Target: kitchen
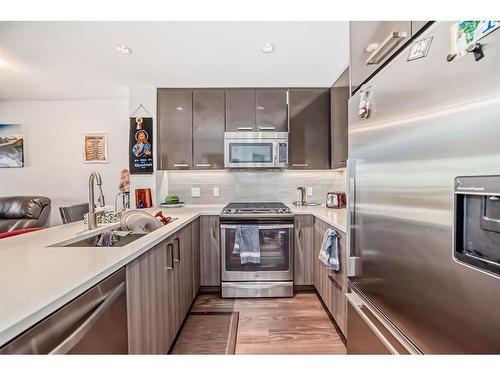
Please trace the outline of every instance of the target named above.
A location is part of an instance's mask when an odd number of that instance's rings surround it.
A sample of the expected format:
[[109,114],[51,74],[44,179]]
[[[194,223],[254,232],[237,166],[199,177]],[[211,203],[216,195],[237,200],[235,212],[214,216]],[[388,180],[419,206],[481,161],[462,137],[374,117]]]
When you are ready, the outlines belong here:
[[[18,141],[9,130],[20,123],[21,155],[4,152],[22,165],[4,169],[0,194],[0,300],[0,354],[163,354],[169,358],[184,354],[499,354],[500,348],[498,306],[498,190],[497,104],[500,79],[496,66],[500,34],[498,21],[406,21],[257,22],[203,25],[207,42],[231,33],[243,43],[202,47],[196,22],[39,22],[1,22],[0,56],[7,66],[18,59],[47,70],[47,79],[69,79],[67,63],[54,61],[54,49],[66,49],[66,61],[77,61],[82,77],[72,77],[81,91],[78,98],[72,85],[54,85],[35,90],[42,81],[22,80],[20,75],[5,76],[0,105],[0,136],[5,132],[7,147]],[[234,62],[202,70],[196,61],[179,67],[190,52],[200,61],[233,48],[258,67],[241,80],[245,67],[233,67],[222,79],[217,75]],[[101,64],[97,56],[110,61],[95,76],[131,74],[127,86],[116,86],[100,99],[92,94],[109,86],[84,86],[85,75]],[[311,72],[296,73],[303,62],[287,42],[293,32],[304,37],[296,43],[323,56],[330,64],[310,62]],[[179,56],[145,48],[158,45],[153,35],[168,41]],[[44,134],[56,142],[63,156],[46,151]],[[272,70],[288,60],[296,79]],[[96,47],[96,56],[82,61],[87,49]],[[182,45],[199,47],[195,52],[178,50]],[[324,44],[337,43],[336,51],[323,48]],[[156,78],[164,70],[167,78]]]

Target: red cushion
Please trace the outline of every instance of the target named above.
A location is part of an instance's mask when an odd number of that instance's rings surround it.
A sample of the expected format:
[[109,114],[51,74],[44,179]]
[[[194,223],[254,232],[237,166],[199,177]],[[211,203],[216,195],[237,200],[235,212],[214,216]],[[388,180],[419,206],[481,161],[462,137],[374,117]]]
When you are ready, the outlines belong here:
[[12,231],[1,233],[0,234],[0,239],[18,235],[40,230],[44,228],[42,228],[36,227],[38,228],[30,228],[20,229]]

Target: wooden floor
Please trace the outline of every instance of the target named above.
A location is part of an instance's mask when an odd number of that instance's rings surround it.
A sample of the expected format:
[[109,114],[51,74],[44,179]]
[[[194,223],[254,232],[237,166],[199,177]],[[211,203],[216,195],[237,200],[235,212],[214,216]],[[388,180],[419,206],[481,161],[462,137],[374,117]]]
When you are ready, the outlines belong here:
[[204,312],[202,313],[190,312],[178,337],[171,354],[235,354],[235,350],[238,320],[238,312]]
[[[221,299],[218,294],[199,294],[190,312],[198,313],[203,312],[239,312],[239,318],[235,350],[235,354],[346,354],[346,348],[316,294],[312,292],[297,293],[294,298],[228,299]],[[172,352],[180,354],[196,354],[195,350],[199,350],[199,344],[193,340],[192,350],[185,335],[182,341],[182,350],[179,350],[177,342]],[[191,338],[197,335],[190,334]],[[181,331],[179,338],[183,336]]]

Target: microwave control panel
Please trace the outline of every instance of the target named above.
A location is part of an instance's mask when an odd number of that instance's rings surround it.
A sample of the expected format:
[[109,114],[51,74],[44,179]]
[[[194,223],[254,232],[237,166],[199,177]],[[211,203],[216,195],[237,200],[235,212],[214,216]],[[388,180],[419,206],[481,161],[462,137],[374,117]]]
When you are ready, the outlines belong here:
[[280,164],[284,163],[288,163],[288,150],[287,143],[285,142],[280,142],[279,145],[279,162]]

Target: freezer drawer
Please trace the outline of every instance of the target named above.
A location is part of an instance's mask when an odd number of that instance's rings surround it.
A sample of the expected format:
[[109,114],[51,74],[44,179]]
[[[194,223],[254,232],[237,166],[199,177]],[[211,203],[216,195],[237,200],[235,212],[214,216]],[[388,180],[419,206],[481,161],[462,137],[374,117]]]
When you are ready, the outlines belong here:
[[347,354],[419,354],[419,351],[403,336],[379,313],[364,300],[361,296],[354,292],[345,294],[348,302],[347,319]]
[[60,309],[0,349],[0,354],[128,354],[127,316],[127,312],[125,280],[125,270],[121,269]]

